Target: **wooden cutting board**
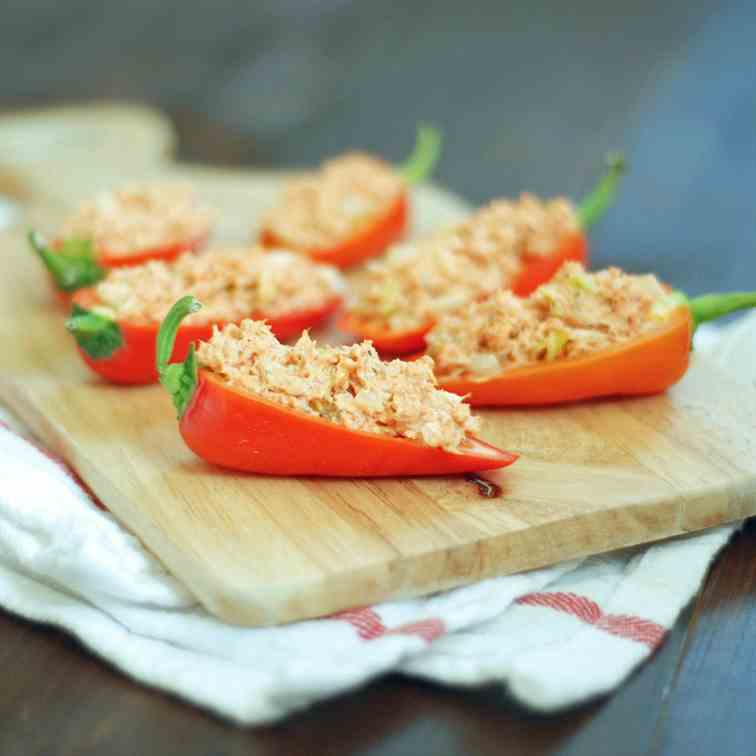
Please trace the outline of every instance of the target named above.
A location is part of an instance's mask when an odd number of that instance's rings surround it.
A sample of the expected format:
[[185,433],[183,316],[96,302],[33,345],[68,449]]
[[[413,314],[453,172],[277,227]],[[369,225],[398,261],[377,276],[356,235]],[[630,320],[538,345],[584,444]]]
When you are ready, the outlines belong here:
[[[181,442],[169,398],[157,387],[125,389],[102,384],[86,371],[63,327],[63,312],[53,300],[43,274],[18,230],[0,235],[4,263],[0,277],[0,395],[48,446],[69,460],[104,503],[183,581],[209,611],[230,622],[261,625],[318,616],[351,606],[426,593],[498,575],[694,531],[756,513],[756,394],[698,356],[683,382],[666,395],[653,398],[587,403],[556,409],[484,412],[483,439],[523,455],[517,465],[486,476],[504,490],[500,498],[482,499],[475,485],[460,477],[395,480],[280,479],[223,472],[196,459]],[[114,177],[101,165],[89,173],[80,169],[68,195],[57,183],[54,207],[37,208],[36,216],[54,225],[64,207],[110,180],[161,175],[188,177],[225,214],[220,233],[227,238],[245,238],[257,215],[275,198],[280,176],[161,165],[119,170]],[[464,206],[448,194],[427,187],[417,195],[419,230],[456,218]]]

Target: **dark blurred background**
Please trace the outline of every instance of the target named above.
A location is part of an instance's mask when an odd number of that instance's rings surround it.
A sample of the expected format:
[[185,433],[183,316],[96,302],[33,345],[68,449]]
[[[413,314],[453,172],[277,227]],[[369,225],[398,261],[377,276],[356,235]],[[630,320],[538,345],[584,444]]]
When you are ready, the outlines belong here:
[[526,189],[545,194],[565,193],[577,199],[595,182],[608,149],[623,149],[632,165],[618,205],[592,234],[596,265],[615,262],[633,270],[651,269],[693,293],[716,288],[756,288],[755,186],[756,182],[756,2],[739,0],[601,2],[592,0],[377,2],[366,0],[218,0],[214,3],[41,1],[1,0],[0,5],[0,106],[4,108],[95,98],[124,98],[159,105],[176,118],[182,136],[182,158],[270,167],[301,166],[351,146],[366,147],[395,160],[408,153],[417,121],[430,120],[443,128],[447,140],[437,179],[473,202]]

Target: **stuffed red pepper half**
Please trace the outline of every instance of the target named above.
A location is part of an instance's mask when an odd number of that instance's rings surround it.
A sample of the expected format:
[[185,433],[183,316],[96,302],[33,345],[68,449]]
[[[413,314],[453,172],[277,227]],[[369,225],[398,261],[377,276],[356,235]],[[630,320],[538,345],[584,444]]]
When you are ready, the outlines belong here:
[[190,295],[176,302],[160,329],[157,347],[157,370],[178,411],[180,433],[190,449],[206,461],[226,468],[263,474],[367,477],[438,475],[506,467],[517,457],[474,438],[480,424],[461,398],[436,388],[430,360],[382,362],[369,343],[345,347],[319,346],[305,332],[294,346],[281,345],[265,322],[249,320],[216,329],[210,339],[190,349],[183,362],[169,364],[177,331],[183,319],[198,311],[200,303]]
[[441,141],[439,132],[428,126],[421,126],[418,131],[417,143],[413,155],[404,165],[395,167],[384,161],[364,153],[351,152],[324,163],[318,172],[310,173],[288,182],[281,201],[262,218],[260,240],[264,247],[293,249],[306,254],[316,260],[343,268],[349,267],[382,253],[387,247],[401,238],[407,228],[409,209],[408,186],[426,179],[430,175],[439,155]]
[[48,245],[39,234],[30,235],[30,241],[50,273],[57,289],[67,294],[97,282],[108,269],[141,264],[149,260],[170,261],[185,251],[196,251],[206,242],[214,219],[214,212],[200,205],[192,189],[184,184],[133,185],[103,194],[82,204],[75,213],[64,222],[54,240]]
[[266,319],[279,338],[288,339],[322,322],[340,305],[344,284],[337,270],[329,266],[319,265],[300,255],[284,252],[267,253],[255,247],[211,250],[203,254],[186,253],[173,262],[151,261],[139,266],[113,270],[96,285],[75,291],[67,327],[75,337],[82,357],[95,372],[114,383],[141,384],[157,381],[155,363],[155,343],[159,325],[176,300],[187,293],[201,296],[206,303],[205,309],[187,319],[176,334],[174,359],[183,359],[193,341],[210,338],[214,326],[251,318]]

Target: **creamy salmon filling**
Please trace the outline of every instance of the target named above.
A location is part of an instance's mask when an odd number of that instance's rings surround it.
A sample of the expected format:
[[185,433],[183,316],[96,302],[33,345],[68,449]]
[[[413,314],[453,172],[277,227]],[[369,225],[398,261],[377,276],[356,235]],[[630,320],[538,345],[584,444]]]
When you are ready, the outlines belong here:
[[191,187],[181,184],[162,184],[133,186],[102,194],[90,201],[83,203],[75,214],[63,224],[60,234],[61,239],[92,239],[96,249],[104,250],[111,256],[127,256],[141,251],[200,239],[208,234],[214,219],[214,212],[200,206]]
[[394,248],[381,260],[371,263],[357,285],[352,312],[377,327],[398,331],[416,328],[465,303],[480,299],[501,288],[509,288],[523,268],[524,258],[547,256],[555,252],[565,238],[579,230],[579,222],[573,206],[564,198],[545,201],[524,193],[517,201],[498,200],[483,208],[458,225],[425,240]]
[[373,219],[384,215],[405,189],[404,181],[390,164],[362,153],[350,153],[325,163],[319,171],[291,181],[287,186],[281,203],[266,214],[262,222],[262,228],[272,233],[285,244],[300,249],[319,249],[328,248],[347,240]]
[[471,415],[469,407],[457,396],[436,388],[432,360],[424,358],[414,362],[392,361],[383,363],[369,342],[348,346],[319,346],[305,332],[294,346],[281,345],[265,323],[245,319],[240,325],[230,324],[220,330],[216,327],[210,340],[200,344],[197,353],[199,365],[221,377],[229,386],[246,391],[264,399],[354,430],[421,441],[425,444],[454,452],[462,452],[469,443],[469,435],[479,430],[479,420]]
[[155,323],[163,319],[175,301],[186,294],[192,294],[204,304],[203,308],[187,318],[185,322],[198,323],[239,320],[257,313],[270,317],[322,307],[344,290],[343,280],[335,268],[315,263],[301,255],[283,251],[266,252],[258,248],[231,248],[208,251],[204,254],[185,253],[172,262],[151,261],[138,266],[114,269],[95,287],[100,303],[96,311],[118,320]]
[[615,268],[589,274],[579,263],[566,263],[549,283],[541,286],[527,299],[516,298],[511,292],[500,291],[485,300],[468,306],[442,318],[427,336],[428,354],[434,358],[438,378],[489,377],[508,369],[535,363],[580,356],[603,350],[634,338],[661,325],[676,305],[663,285],[652,275],[629,275]]

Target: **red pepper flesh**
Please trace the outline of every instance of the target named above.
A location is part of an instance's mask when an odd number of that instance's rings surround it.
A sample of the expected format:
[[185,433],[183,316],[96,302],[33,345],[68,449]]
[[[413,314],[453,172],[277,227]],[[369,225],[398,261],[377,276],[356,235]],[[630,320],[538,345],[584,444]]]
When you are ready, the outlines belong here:
[[[143,250],[127,255],[115,255],[101,248],[97,250],[96,263],[105,270],[120,267],[131,267],[139,265],[151,260],[157,260],[165,262],[170,262],[184,252],[195,252],[205,245],[206,237],[202,236],[192,240],[179,242]],[[49,278],[53,286],[56,300],[67,307],[71,305],[73,293],[59,288],[51,274]],[[61,242],[57,241],[50,246],[54,249],[60,247]]]
[[370,340],[378,351],[384,354],[397,355],[406,354],[422,350],[426,347],[425,336],[433,326],[432,321],[419,328],[400,331],[392,331],[386,328],[376,326],[354,314],[348,312],[339,322],[339,328],[346,332],[359,336],[360,340]]
[[[593,192],[583,201],[578,209],[578,214],[581,230],[564,238],[554,253],[544,257],[530,254],[526,250],[522,257],[523,268],[511,285],[512,291],[520,297],[527,296],[541,285],[548,282],[566,261],[576,261],[588,266],[589,251],[585,230],[597,222],[614,200],[620,178],[627,168],[621,155],[608,155],[607,171]],[[435,324],[431,321],[419,328],[396,332],[385,328],[376,328],[355,315],[347,315],[340,324],[343,329],[363,339],[370,339],[378,350],[387,354],[399,355],[413,353],[425,348],[425,335]]]
[[264,474],[293,476],[370,477],[439,475],[487,470],[508,466],[517,459],[517,455],[500,450],[477,439],[463,453],[453,453],[412,440],[356,431],[320,418],[293,410],[230,387],[207,370],[199,370],[196,389],[180,421],[180,432],[187,445],[202,459],[224,468]]
[[[156,363],[156,340],[159,328],[158,323],[132,323],[120,320],[118,324],[124,344],[108,358],[94,359],[79,346],[79,351],[86,364],[95,372],[110,382],[125,385],[143,385],[158,381]],[[341,298],[335,297],[318,308],[303,310],[269,318],[262,315],[249,317],[267,320],[276,336],[282,340],[298,335],[306,328],[318,325],[340,306]],[[208,339],[212,336],[213,322],[198,325],[184,324],[178,329],[171,357],[172,361],[180,361],[186,358],[191,343]],[[93,288],[79,289],[73,294],[72,302],[88,310],[99,304],[96,292]],[[226,323],[218,321],[214,324],[221,327]]]
[[[435,323],[431,320],[421,327],[402,331],[393,331],[384,327],[376,326],[354,314],[348,313],[339,321],[339,327],[346,332],[357,335],[361,340],[370,340],[379,352],[389,355],[403,355],[422,351],[426,346],[425,336]],[[524,297],[552,278],[565,261],[575,261],[587,264],[588,248],[587,239],[580,233],[568,237],[554,254],[547,257],[538,257],[526,254],[524,267],[513,284],[512,289],[516,295]]]
[[136,251],[125,255],[121,254],[114,254],[105,248],[99,247],[96,252],[96,257],[98,264],[105,268],[130,267],[142,264],[150,260],[159,260],[165,262],[169,262],[185,252],[198,250],[206,243],[207,235]]
[[353,266],[379,254],[402,237],[406,228],[408,219],[408,197],[404,191],[392,204],[385,213],[371,219],[363,226],[356,230],[353,236],[340,243],[328,248],[298,248],[287,241],[280,238],[269,229],[264,229],[260,236],[260,244],[267,248],[280,248],[291,249],[307,255],[317,262],[330,264],[342,269]]
[[[409,202],[406,190],[401,192],[385,212],[366,220],[356,226],[352,235],[342,242],[323,248],[301,247],[281,238],[269,229],[263,229],[258,239],[263,247],[291,249],[307,255],[318,262],[330,264],[343,269],[356,265],[380,254],[403,236],[407,226],[409,210]],[[428,179],[440,155],[442,137],[437,129],[427,124],[419,124],[415,146],[412,155],[402,164],[395,167],[409,186]]]
[[513,293],[521,297],[526,297],[541,285],[548,282],[566,261],[575,261],[587,266],[588,262],[588,244],[587,239],[581,231],[565,238],[554,253],[544,257],[531,255],[526,252],[523,258],[523,267],[512,285]]

